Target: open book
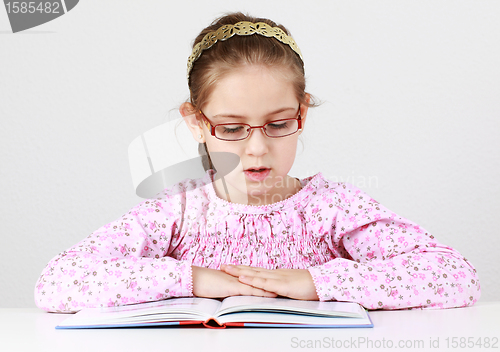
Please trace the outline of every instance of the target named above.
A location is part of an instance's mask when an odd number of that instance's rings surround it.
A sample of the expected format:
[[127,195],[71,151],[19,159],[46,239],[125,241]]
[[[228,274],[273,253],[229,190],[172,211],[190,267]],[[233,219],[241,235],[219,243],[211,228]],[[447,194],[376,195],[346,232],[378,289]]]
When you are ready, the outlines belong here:
[[195,297],[183,298],[173,298],[160,301],[113,307],[83,309],[60,323],[55,329],[92,328],[134,327],[202,324],[207,327],[213,328],[238,327],[374,327],[366,310],[357,303],[347,302],[327,302],[294,300],[286,298],[270,298],[251,296],[234,296],[221,300]]

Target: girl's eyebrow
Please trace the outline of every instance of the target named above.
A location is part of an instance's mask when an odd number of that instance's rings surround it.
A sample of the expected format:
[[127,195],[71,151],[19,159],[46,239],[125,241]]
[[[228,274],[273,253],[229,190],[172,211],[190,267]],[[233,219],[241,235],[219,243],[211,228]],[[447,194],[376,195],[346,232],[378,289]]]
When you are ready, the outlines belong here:
[[[224,117],[227,118],[245,118],[245,116],[241,115],[230,114],[226,114],[222,113],[224,114],[219,114],[212,116],[213,119],[218,118]],[[290,110],[296,111],[298,109],[294,107],[287,107],[285,108],[281,108],[267,114],[266,117]]]

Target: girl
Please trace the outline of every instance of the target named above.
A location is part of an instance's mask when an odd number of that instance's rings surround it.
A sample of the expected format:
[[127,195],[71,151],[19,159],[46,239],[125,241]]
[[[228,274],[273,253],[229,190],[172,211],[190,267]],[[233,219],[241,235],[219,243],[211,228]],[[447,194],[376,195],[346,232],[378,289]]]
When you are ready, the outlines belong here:
[[101,228],[48,263],[36,285],[35,298],[39,307],[51,312],[74,312],[86,307],[122,305],[184,296],[223,297],[236,295],[281,296],[304,300],[355,301],[370,309],[445,308],[473,305],[479,297],[480,288],[475,269],[457,251],[438,242],[421,227],[393,213],[350,184],[329,182],[320,174],[300,180],[287,175],[294,161],[298,137],[306,125],[308,108],[314,105],[305,90],[304,68],[300,51],[286,29],[269,20],[253,18],[237,13],[219,18],[197,36],[188,64],[189,101],[181,105],[180,111],[193,135],[210,161],[210,153],[221,152],[236,154],[240,160],[239,166],[224,177],[217,177],[217,163],[211,165],[204,178],[184,181],[159,193],[156,198],[144,201],[117,220]]

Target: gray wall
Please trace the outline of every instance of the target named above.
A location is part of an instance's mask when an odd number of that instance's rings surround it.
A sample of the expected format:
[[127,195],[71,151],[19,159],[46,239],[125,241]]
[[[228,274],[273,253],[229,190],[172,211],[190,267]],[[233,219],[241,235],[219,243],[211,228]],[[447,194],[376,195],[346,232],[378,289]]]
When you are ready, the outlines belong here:
[[309,91],[324,103],[311,111],[296,162],[290,174],[302,177],[321,171],[330,179],[354,183],[390,209],[420,224],[444,243],[457,248],[476,266],[484,289],[481,300],[494,300],[500,297],[498,237],[500,160],[499,156],[500,106],[500,2],[496,1],[249,1],[238,7],[234,1],[131,1],[87,1],[82,1],[65,16],[26,32],[11,34],[5,11],[0,9],[0,213],[1,307],[34,307],[33,292],[38,275],[51,258],[106,223],[114,220],[141,200],[134,194],[126,149],[136,136],[178,115],[177,107],[189,97],[184,73],[192,39],[215,17],[227,11],[240,10],[280,21],[291,30],[305,57]]

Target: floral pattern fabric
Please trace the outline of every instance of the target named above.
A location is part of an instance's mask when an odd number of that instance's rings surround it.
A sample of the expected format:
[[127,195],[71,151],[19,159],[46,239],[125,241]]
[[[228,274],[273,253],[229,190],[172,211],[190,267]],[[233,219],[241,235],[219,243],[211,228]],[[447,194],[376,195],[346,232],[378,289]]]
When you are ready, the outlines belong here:
[[328,181],[320,174],[301,180],[303,188],[292,197],[271,205],[257,206],[230,203],[218,197],[213,187],[214,172],[210,170],[203,179],[184,181],[139,204],[117,220],[102,227],[77,244],[53,258],[44,269],[35,287],[35,300],[38,307],[53,312],[75,312],[85,307],[117,306],[193,295],[191,265],[217,269],[223,264],[237,264],[268,268],[309,269],[320,300],[354,301],[369,309],[446,308],[473,305],[480,296],[480,287],[475,268],[455,250],[438,242],[433,236],[416,224],[393,213],[352,185]]

